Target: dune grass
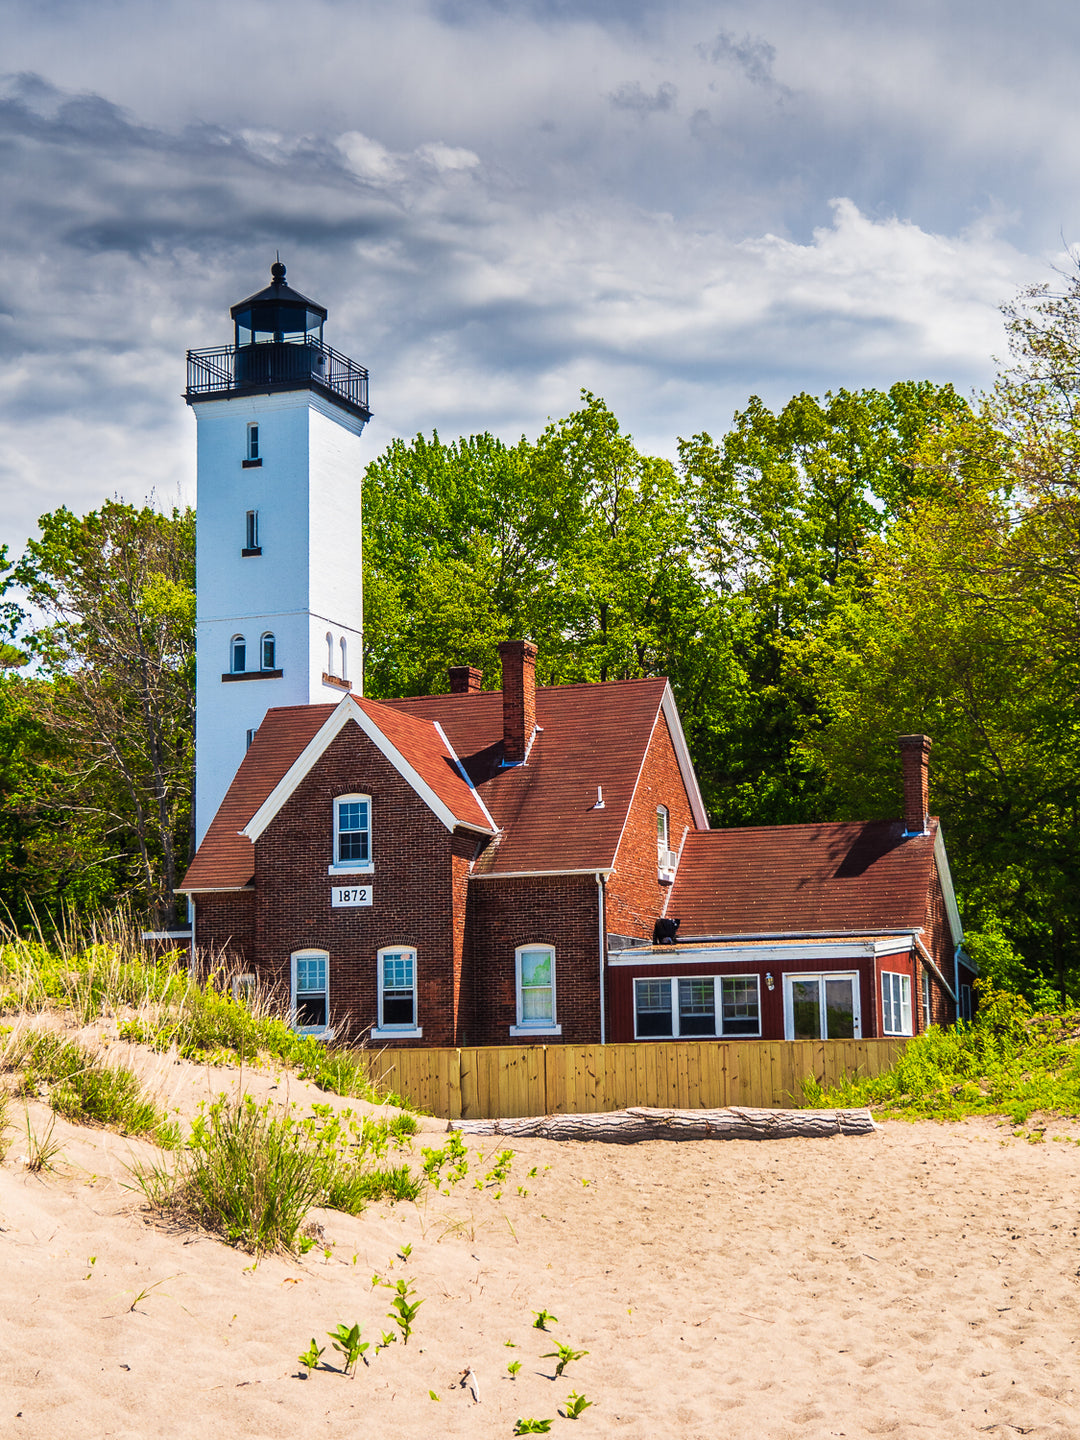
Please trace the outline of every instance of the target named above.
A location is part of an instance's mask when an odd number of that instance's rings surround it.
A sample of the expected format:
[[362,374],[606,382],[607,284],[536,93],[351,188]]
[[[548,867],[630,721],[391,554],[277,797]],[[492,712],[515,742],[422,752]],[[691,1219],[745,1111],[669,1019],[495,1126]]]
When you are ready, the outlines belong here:
[[876,1077],[849,1079],[837,1087],[825,1091],[811,1076],[803,1084],[805,1102],[816,1107],[870,1106],[886,1118],[957,1120],[971,1114],[1002,1115],[1021,1125],[1035,1112],[1080,1117],[1080,1011],[1037,1015],[1022,997],[979,983],[979,1009],[976,1020],[944,1030],[936,1027],[909,1042],[894,1067]]
[[304,1118],[247,1095],[230,1099],[223,1095],[203,1110],[193,1125],[190,1140],[174,1161],[134,1167],[133,1174],[151,1209],[166,1218],[203,1227],[253,1254],[304,1249],[303,1227],[308,1212],[317,1205],[358,1215],[369,1202],[380,1199],[405,1200],[417,1198],[424,1182],[405,1166],[378,1166],[390,1145],[407,1143],[402,1127],[393,1132],[389,1122],[373,1121],[318,1105]]

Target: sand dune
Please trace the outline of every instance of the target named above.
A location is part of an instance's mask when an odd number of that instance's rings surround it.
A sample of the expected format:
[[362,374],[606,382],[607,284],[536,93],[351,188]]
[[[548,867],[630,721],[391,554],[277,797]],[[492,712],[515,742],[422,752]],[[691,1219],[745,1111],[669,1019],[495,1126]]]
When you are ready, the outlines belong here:
[[[1080,1435],[1076,1348],[1080,1331],[1079,1129],[1054,1124],[1037,1146],[990,1121],[951,1126],[887,1124],[874,1136],[813,1141],[598,1144],[519,1141],[503,1190],[472,1188],[483,1162],[448,1195],[429,1192],[416,1204],[372,1207],[360,1218],[318,1211],[326,1241],[301,1261],[251,1258],[208,1237],[150,1225],[125,1168],[141,1148],[112,1134],[56,1123],[64,1154],[58,1171],[40,1178],[25,1171],[18,1129],[0,1174],[0,1436],[28,1440],[334,1436],[511,1436],[517,1417],[554,1417],[553,1434],[573,1424],[557,1415],[572,1390],[594,1401],[569,1434],[780,1440],[784,1437]],[[388,1329],[389,1290],[371,1284],[373,1275],[411,1278],[422,1304],[409,1345],[391,1344],[351,1377],[323,1368],[304,1380],[296,1357],[314,1335],[335,1363],[326,1331],[358,1320],[373,1343]],[[143,1056],[139,1064],[161,1093],[184,1111],[237,1076]],[[265,1072],[243,1077],[255,1091],[306,1103],[320,1092]],[[589,1352],[554,1380],[553,1341]],[[442,1122],[428,1121],[415,1146],[441,1143]],[[479,1403],[457,1382],[470,1364],[479,1380]],[[548,1335],[531,1326],[541,1308],[559,1317]],[[30,1122],[40,1133],[50,1112],[32,1102]]]

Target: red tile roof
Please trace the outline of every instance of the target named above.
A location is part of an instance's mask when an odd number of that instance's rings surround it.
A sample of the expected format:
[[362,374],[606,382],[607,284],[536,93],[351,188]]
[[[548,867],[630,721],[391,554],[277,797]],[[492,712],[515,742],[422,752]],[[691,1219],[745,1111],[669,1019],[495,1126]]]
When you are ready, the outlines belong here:
[[336,708],[334,703],[277,708],[269,711],[258,729],[179,889],[183,890],[234,889],[248,885],[254,876],[254,855],[252,843],[239,833]]
[[[612,865],[641,766],[668,684],[662,678],[536,689],[537,733],[525,766],[502,767],[502,692],[439,695],[377,702],[351,697],[457,818],[468,825],[491,828],[476,795],[481,798],[502,834],[479,867],[487,873],[604,869]],[[254,862],[251,843],[239,834],[337,706],[328,704],[269,710],[180,888],[236,888],[251,882]],[[437,721],[476,789],[471,791],[439,738]],[[596,810],[597,785],[603,787],[604,809]]]
[[679,941],[698,935],[743,935],[768,933],[837,934],[921,927],[928,924],[937,819],[925,836],[903,838],[903,821],[831,823],[691,832],[686,840],[666,914],[680,919]]
[[[536,688],[536,722],[539,727],[525,766],[501,767],[503,722],[501,692],[429,696],[380,702],[382,706],[439,722],[503,834],[476,868],[490,874],[611,868],[641,767],[668,682],[659,678]],[[594,809],[599,785],[603,788],[604,809]]]

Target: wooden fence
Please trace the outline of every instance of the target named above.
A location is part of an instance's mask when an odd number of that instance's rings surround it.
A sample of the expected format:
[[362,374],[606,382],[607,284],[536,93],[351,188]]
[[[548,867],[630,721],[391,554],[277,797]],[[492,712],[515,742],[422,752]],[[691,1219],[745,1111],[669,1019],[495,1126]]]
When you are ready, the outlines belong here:
[[445,1118],[487,1118],[612,1111],[634,1106],[689,1109],[741,1105],[771,1107],[803,1106],[802,1080],[811,1075],[826,1088],[848,1076],[874,1076],[889,1068],[904,1048],[904,1039],[809,1042],[743,1041],[656,1042],[597,1045],[384,1050],[371,1052],[370,1074],[380,1088],[403,1095],[423,1111]]

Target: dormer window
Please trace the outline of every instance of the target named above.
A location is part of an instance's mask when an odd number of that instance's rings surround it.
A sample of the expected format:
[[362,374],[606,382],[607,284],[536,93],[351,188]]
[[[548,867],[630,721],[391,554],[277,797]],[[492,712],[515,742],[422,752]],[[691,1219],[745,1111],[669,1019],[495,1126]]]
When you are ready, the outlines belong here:
[[667,807],[660,805],[657,809],[657,862],[659,883],[671,884],[674,878],[676,858],[670,848],[669,825],[669,813]]
[[243,674],[246,670],[246,641],[244,635],[235,635],[231,642],[231,672],[235,674]]
[[373,868],[371,857],[371,799],[365,795],[344,795],[334,800],[334,852],[330,873],[365,871],[370,872]]

